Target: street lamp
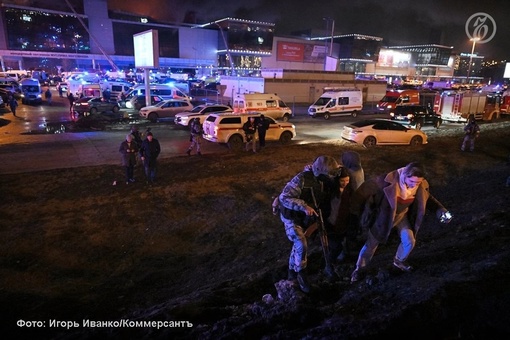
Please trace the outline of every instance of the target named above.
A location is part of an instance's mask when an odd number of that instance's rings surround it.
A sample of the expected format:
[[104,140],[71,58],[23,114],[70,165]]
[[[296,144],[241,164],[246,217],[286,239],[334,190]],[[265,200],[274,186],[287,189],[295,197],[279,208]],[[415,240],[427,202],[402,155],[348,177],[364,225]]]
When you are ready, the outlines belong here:
[[75,45],[76,57],[76,65],[77,69],[79,68],[78,59],[78,49],[79,39],[82,36],[77,33],[75,33],[74,38]]
[[475,37],[470,39],[473,43],[469,61],[467,77],[466,80],[468,85],[471,72],[472,63],[476,42],[480,40],[480,38],[479,37]]

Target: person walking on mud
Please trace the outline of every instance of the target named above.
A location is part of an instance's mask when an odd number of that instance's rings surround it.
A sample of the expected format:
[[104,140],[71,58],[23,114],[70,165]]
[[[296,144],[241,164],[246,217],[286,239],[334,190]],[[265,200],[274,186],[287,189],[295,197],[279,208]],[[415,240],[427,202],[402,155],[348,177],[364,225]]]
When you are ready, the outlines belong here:
[[465,135],[462,142],[461,151],[466,151],[469,145],[469,151],[473,153],[475,146],[475,140],[479,137],[480,133],[480,129],[478,124],[476,123],[475,116],[471,115],[466,126],[464,128]]
[[355,191],[351,199],[350,209],[352,214],[358,217],[363,227],[368,229],[366,242],[360,251],[355,269],[351,275],[351,282],[359,281],[362,277],[366,268],[374,255],[380,243],[385,243],[394,227],[397,231],[401,241],[393,260],[393,266],[405,272],[413,271],[413,267],[406,261],[414,248],[416,241],[416,235],[422,223],[427,210],[434,212],[443,224],[450,222],[452,216],[442,204],[429,193],[429,185],[425,178],[425,170],[422,164],[416,162],[412,162],[403,167],[366,181]]

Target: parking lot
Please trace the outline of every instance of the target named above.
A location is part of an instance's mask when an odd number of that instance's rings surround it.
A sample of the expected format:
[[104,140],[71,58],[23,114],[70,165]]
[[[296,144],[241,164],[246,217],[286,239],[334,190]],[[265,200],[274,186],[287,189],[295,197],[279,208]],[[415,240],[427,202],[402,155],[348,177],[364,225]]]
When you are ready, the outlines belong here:
[[[172,119],[152,123],[141,120],[132,120],[109,125],[106,129],[97,131],[71,132],[57,133],[60,126],[64,127],[70,120],[68,99],[64,97],[60,98],[54,89],[54,93],[51,107],[45,102],[39,106],[19,105],[16,118],[8,109],[3,109],[4,114],[0,116],[0,156],[3,160],[0,164],[0,173],[17,173],[52,169],[109,164],[120,164],[118,148],[133,124],[137,125],[142,132],[149,127],[162,146],[161,158],[186,156],[186,151],[189,145],[189,130],[174,125]],[[382,115],[373,115],[370,108],[356,118],[347,116],[341,117],[334,117],[328,120],[308,117],[305,106],[288,105],[293,109],[294,115],[290,121],[296,125],[297,136],[291,143],[310,143],[330,141],[340,141],[340,132],[344,125],[356,120],[370,117],[387,118]],[[203,155],[231,152],[226,146],[204,141],[202,147]],[[440,128],[460,128],[459,124],[447,124]],[[285,147],[276,142],[271,142],[268,147]],[[427,126],[424,131],[433,128]],[[121,112],[127,112],[123,108]]]

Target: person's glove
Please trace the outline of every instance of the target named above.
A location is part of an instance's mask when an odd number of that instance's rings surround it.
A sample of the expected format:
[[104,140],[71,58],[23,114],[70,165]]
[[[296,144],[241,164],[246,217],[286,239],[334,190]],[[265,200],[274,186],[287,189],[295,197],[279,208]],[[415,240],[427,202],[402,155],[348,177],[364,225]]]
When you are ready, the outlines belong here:
[[443,223],[447,224],[448,223],[452,220],[453,216],[449,211],[438,212],[438,217],[440,222]]

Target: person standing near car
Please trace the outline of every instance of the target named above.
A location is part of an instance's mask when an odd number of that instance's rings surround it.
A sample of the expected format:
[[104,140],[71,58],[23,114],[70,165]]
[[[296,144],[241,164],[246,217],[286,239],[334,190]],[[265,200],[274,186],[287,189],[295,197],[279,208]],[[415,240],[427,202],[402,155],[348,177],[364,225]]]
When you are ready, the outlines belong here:
[[147,132],[146,138],[142,143],[141,147],[139,151],[140,158],[143,163],[147,182],[150,185],[154,184],[156,177],[157,163],[157,159],[161,151],[160,144],[158,140],[154,138],[152,132]]
[[126,184],[130,183],[135,182],[134,175],[134,168],[136,164],[137,158],[137,154],[139,150],[136,144],[133,140],[133,134],[128,134],[125,140],[120,144],[119,151],[121,155],[122,166],[124,167],[126,180]]
[[465,135],[461,146],[461,151],[466,151],[466,150],[469,144],[469,151],[473,153],[475,146],[475,142],[476,138],[478,138],[480,134],[480,129],[473,115],[471,115],[466,126],[464,128]]
[[355,269],[351,275],[351,282],[355,282],[360,280],[366,267],[371,260],[379,244],[386,242],[394,227],[397,231],[401,241],[393,260],[393,265],[400,270],[407,272],[412,271],[413,267],[406,262],[415,245],[417,233],[422,223],[427,210],[434,212],[441,222],[446,223],[450,222],[452,216],[443,205],[430,194],[429,185],[425,178],[425,170],[422,164],[416,162],[412,162],[403,167],[366,181],[355,191],[351,199],[350,210],[352,214],[356,216],[362,226],[368,230],[367,239],[359,254]]
[[73,106],[75,101],[75,98],[71,91],[69,91],[69,93],[67,97],[68,97],[70,107],[70,111],[72,114],[73,110]]
[[52,102],[52,94],[50,89],[48,85],[47,91],[46,89],[45,94],[45,98],[49,106],[51,106]]
[[190,156],[193,149],[196,148],[197,155],[201,156],[201,145],[203,130],[202,124],[200,122],[200,118],[196,117],[198,118],[193,118],[190,123],[190,141],[191,143],[186,153]]
[[256,136],[255,134],[257,130],[257,125],[255,121],[255,117],[249,117],[248,121],[246,121],[243,125],[243,130],[245,133],[246,141],[246,145],[245,147],[247,152],[249,149],[249,145],[251,142],[252,146],[252,150],[255,154],[256,150]]
[[8,103],[11,111],[12,112],[14,117],[16,117],[16,110],[18,106],[18,102],[17,101],[14,97],[14,96],[11,95],[10,94]]
[[265,145],[265,140],[266,132],[269,128],[269,122],[265,117],[265,116],[261,114],[258,121],[257,125],[257,129],[259,140],[259,144],[261,150]]

